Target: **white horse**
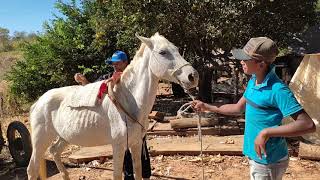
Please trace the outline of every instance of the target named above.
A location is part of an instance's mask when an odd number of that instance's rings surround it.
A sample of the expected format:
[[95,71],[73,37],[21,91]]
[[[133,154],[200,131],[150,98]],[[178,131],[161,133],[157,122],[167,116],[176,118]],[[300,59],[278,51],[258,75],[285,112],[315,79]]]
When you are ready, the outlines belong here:
[[58,137],[58,140],[53,143],[49,150],[52,154],[55,162],[64,179],[69,179],[68,173],[62,163],[60,156],[64,148],[68,143],[83,146],[94,146],[111,144],[113,149],[113,179],[118,180],[122,180],[122,174],[124,154],[127,146],[131,149],[133,160],[134,170],[136,179],[142,179],[141,161],[142,141],[148,126],[148,115],[152,108],[155,100],[157,88],[160,79],[163,79],[178,83],[185,89],[189,89],[197,86],[199,77],[197,72],[179,53],[177,48],[164,37],[156,33],[153,37],[147,38],[136,35],[142,42],[141,46],[133,60],[123,73],[120,82],[113,88],[117,101],[124,107],[119,109],[106,95],[100,105],[92,107],[86,107],[72,108],[68,106],[68,96],[80,87],[78,86],[72,86],[54,89],[50,90],[40,97],[38,101],[31,107],[30,114],[30,118],[32,134],[31,134],[33,150],[30,162],[27,171],[29,179],[33,180],[37,179],[40,166],[39,163],[44,157],[45,152],[54,139]]

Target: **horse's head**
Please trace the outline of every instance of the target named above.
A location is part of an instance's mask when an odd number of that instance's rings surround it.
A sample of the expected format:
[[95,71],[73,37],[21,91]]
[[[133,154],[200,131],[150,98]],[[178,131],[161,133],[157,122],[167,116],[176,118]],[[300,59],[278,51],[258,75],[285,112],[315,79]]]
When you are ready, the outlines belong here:
[[144,43],[145,43],[149,50],[150,50],[151,56],[149,63],[150,68],[152,73],[159,78],[171,81],[179,84],[185,89],[189,89],[197,86],[198,84],[199,77],[198,73],[180,54],[177,47],[175,46],[164,37],[157,33],[150,38],[142,37],[136,34],[137,37]]

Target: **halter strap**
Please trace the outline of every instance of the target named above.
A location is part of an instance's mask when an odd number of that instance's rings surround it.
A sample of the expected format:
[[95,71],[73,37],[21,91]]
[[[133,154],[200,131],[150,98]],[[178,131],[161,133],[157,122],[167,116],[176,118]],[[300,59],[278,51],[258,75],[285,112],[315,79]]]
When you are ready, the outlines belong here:
[[[184,64],[180,66],[175,69],[174,68],[170,74],[170,76],[173,76],[177,81],[177,82],[181,83],[177,78],[177,77],[173,75],[179,70],[186,66],[193,66],[188,62],[184,63]],[[157,52],[153,50],[151,50],[151,53],[152,55],[159,64],[161,64],[158,59],[154,54],[154,52]],[[171,69],[167,70],[170,71],[170,70]]]
[[191,64],[187,62],[187,63],[184,64],[177,68],[172,71],[170,75],[173,76],[174,76],[175,73],[182,68],[186,66],[191,66]]

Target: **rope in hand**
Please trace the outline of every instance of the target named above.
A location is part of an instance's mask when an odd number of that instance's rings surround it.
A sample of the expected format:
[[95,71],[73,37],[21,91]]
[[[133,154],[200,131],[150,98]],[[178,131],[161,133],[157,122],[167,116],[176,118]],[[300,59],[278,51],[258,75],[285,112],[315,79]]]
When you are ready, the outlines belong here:
[[[201,122],[201,112],[199,111],[197,111],[198,119],[198,124],[197,122],[198,130],[198,136],[200,143],[200,155],[201,159],[202,171],[202,180],[205,180],[204,164],[203,159],[203,144],[202,137]],[[187,90],[187,93],[193,101],[195,100],[195,96],[194,96],[190,93]],[[192,105],[190,104],[186,109],[190,109],[188,108]]]

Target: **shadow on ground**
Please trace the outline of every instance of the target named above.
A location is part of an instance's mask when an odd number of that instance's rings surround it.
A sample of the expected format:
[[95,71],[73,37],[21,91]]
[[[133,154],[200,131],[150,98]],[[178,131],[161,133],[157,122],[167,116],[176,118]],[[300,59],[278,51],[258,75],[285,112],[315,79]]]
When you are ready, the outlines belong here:
[[[28,179],[27,174],[27,167],[16,167],[16,165],[13,161],[13,160],[10,156],[10,155],[9,151],[7,147],[4,147],[1,153],[0,158],[0,179],[3,180],[14,180],[12,179],[19,180],[26,180]],[[54,162],[52,161],[47,160],[46,162],[48,175],[46,176],[50,177],[58,173],[60,173],[59,172]]]

